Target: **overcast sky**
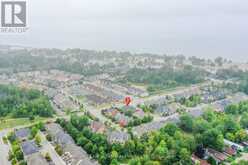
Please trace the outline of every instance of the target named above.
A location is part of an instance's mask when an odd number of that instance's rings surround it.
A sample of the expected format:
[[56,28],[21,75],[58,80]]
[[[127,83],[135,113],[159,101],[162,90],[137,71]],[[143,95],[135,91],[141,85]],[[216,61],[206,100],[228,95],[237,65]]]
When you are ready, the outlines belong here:
[[0,33],[0,44],[15,44],[36,47],[78,48],[104,50],[110,50],[167,54],[183,54],[187,56],[194,56],[212,58],[217,56],[221,56],[238,61],[248,60],[248,0],[33,0],[29,0],[28,5],[29,29],[27,33],[18,35],[14,34],[9,35]]

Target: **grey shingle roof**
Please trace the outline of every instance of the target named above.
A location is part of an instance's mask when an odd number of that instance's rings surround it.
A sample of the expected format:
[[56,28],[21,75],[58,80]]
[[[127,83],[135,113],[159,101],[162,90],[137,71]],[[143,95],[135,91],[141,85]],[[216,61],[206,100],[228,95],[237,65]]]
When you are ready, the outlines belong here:
[[38,148],[36,144],[34,142],[28,141],[26,141],[22,143],[21,146],[23,152],[25,156],[28,155],[30,155],[34,153],[38,152]]
[[55,142],[61,145],[70,144],[74,144],[74,141],[71,136],[64,132],[64,131],[61,127],[61,126],[55,123],[50,123],[52,124],[48,124],[47,123],[46,128],[48,132],[52,137]]
[[36,153],[34,154],[33,154],[27,157],[27,164],[30,165],[49,165],[49,164],[45,159],[45,157],[44,159],[40,153]]
[[128,133],[120,131],[111,131],[113,132],[109,132],[108,135],[108,141],[112,143],[116,142],[119,143],[123,143],[129,139],[130,137],[130,135]]
[[71,157],[71,165],[95,165],[99,164],[97,162],[90,159],[88,154],[80,147],[79,147],[74,144],[70,145],[66,145],[64,148],[64,151],[70,153]]
[[27,138],[30,134],[30,129],[28,128],[21,128],[23,129],[16,130],[15,133],[16,137],[19,138]]

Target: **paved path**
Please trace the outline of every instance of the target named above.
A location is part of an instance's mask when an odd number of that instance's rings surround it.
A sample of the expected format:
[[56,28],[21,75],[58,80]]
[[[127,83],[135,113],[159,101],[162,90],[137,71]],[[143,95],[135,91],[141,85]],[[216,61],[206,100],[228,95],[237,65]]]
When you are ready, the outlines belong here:
[[0,165],[11,165],[11,164],[8,160],[8,155],[10,148],[10,146],[5,144],[4,143],[2,139],[5,135],[6,136],[8,131],[4,130],[6,131],[1,131],[0,134],[0,157],[1,155],[0,161]]

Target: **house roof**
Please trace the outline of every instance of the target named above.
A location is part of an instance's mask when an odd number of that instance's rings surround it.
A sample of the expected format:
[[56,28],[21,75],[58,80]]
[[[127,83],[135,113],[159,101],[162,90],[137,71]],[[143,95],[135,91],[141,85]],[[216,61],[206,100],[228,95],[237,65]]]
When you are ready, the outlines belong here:
[[94,132],[98,132],[103,133],[104,132],[106,128],[104,124],[100,122],[96,121],[92,121],[94,122],[91,122],[91,126],[90,126],[92,131]]
[[214,110],[219,111],[224,111],[226,107],[230,105],[231,104],[233,103],[228,99],[223,99],[218,101],[217,101],[213,103],[214,108],[217,108]]
[[248,97],[245,93],[239,92],[235,94],[231,99],[232,102],[235,103],[239,103],[240,102],[248,99]]
[[72,145],[67,145],[64,147],[64,151],[65,153],[69,153],[71,156],[71,160],[72,160],[70,164],[73,165],[95,165],[99,164],[97,162],[90,159],[88,154],[80,147],[79,147],[74,144]]
[[228,156],[224,154],[213,149],[209,148],[208,147],[208,152],[217,159],[221,161],[224,161],[227,157]]
[[138,118],[144,118],[145,114],[143,110],[139,109],[136,109],[134,113],[133,112],[133,116],[137,117]]
[[239,150],[243,150],[244,148],[244,147],[238,144],[233,142],[226,139],[224,139],[224,144],[232,147],[233,146],[237,147]]
[[127,106],[123,106],[121,109],[121,110],[126,111],[135,111],[137,109],[133,106],[129,105]]
[[197,117],[201,116],[204,112],[205,111],[201,108],[192,108],[189,112],[189,114],[193,116],[193,117]]
[[47,124],[46,127],[46,128],[48,132],[52,137],[54,141],[62,145],[69,144],[73,144],[74,142],[74,141],[71,136],[64,132],[64,131],[61,127],[61,126],[55,123],[49,123],[51,124]]
[[199,162],[200,164],[201,165],[210,165],[207,161],[199,158],[195,155],[193,153],[192,158],[192,159],[195,163]]
[[28,128],[22,128],[15,131],[15,133],[16,137],[19,138],[27,138],[30,134],[30,129]]
[[225,147],[225,148],[224,152],[230,155],[236,155],[236,150],[231,147]]
[[22,150],[25,156],[26,155],[30,155],[34,153],[38,152],[38,148],[36,144],[32,141],[24,141],[26,142],[22,142],[21,145]]
[[27,164],[30,165],[49,165],[49,164],[44,157],[41,157],[43,156],[39,153],[34,153],[36,154],[33,154],[27,157]]
[[159,105],[155,110],[155,113],[164,113],[169,111],[169,108],[163,105]]
[[165,126],[166,123],[178,123],[179,121],[179,115],[176,114],[176,115],[169,117],[164,120],[159,121],[155,121],[148,123],[143,124],[135,127],[133,127],[133,132],[138,136],[140,136],[144,134],[145,133],[155,131],[160,129],[164,126]]
[[108,135],[108,141],[111,142],[117,142],[122,143],[126,141],[130,138],[130,135],[128,133],[121,131],[111,131],[113,132],[109,132]]

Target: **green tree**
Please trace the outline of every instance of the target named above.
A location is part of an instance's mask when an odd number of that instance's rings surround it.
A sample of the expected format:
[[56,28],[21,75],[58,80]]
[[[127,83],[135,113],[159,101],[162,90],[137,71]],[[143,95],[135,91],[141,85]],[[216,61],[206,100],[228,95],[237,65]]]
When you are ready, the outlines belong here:
[[240,123],[243,128],[248,128],[248,113],[246,112],[247,113],[243,113],[241,117]]
[[180,117],[180,121],[179,125],[183,130],[188,132],[192,132],[194,126],[194,122],[193,117],[187,114],[185,114]]
[[168,150],[166,146],[166,144],[164,140],[162,140],[158,146],[157,146],[152,154],[153,161],[154,160],[162,161],[160,160],[162,160],[167,156]]
[[188,165],[192,164],[190,152],[185,148],[182,148],[179,153],[179,156],[181,164],[188,164]]
[[35,137],[35,142],[39,147],[41,144],[41,137],[37,134]]
[[206,146],[214,148],[218,150],[222,150],[224,146],[224,139],[222,133],[216,129],[210,129],[208,130],[207,131],[203,133],[203,139],[202,144],[203,142],[204,146]]

